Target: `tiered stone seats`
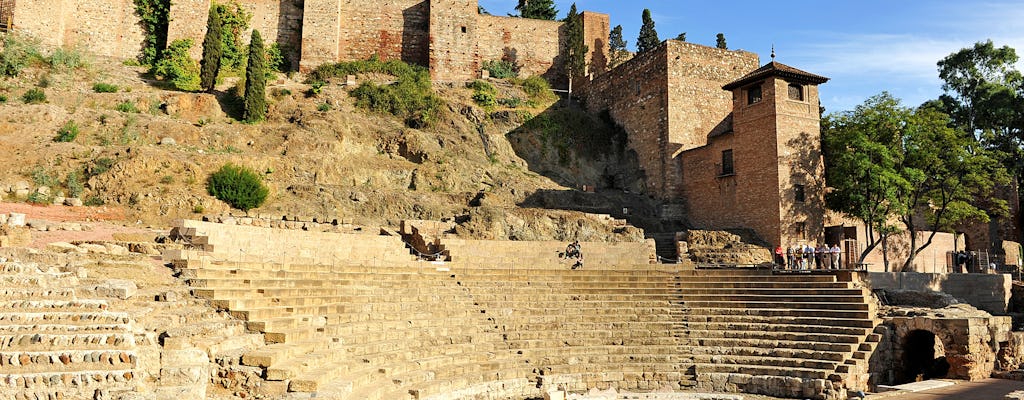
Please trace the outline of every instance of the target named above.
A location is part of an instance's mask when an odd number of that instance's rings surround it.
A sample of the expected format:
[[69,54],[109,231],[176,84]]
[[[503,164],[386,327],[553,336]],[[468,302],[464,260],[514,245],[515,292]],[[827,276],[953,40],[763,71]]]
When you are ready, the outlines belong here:
[[[566,250],[567,242],[549,241],[518,241],[472,240],[453,238],[443,238],[440,244],[441,251],[449,256],[451,268],[498,269],[547,269],[556,268],[560,265],[572,265],[576,260],[559,258],[559,254]],[[654,243],[652,239],[644,242],[580,242],[584,260],[584,268],[595,269],[633,269],[634,266],[656,262]]]
[[682,341],[681,351],[691,356],[699,388],[723,391],[738,391],[788,397],[840,398],[844,391],[839,382],[849,388],[866,389],[866,356],[880,338],[871,332],[877,324],[875,308],[867,289],[855,286],[849,274],[841,281],[834,275],[771,275],[768,270],[732,270],[681,272],[676,283],[681,293],[678,334]]
[[45,272],[31,264],[0,263],[0,369],[0,398],[93,398],[97,391],[104,393],[133,390],[136,378],[137,356],[135,349],[135,337],[131,331],[132,320],[127,314],[109,311],[106,300],[79,298],[71,287],[75,286],[76,278],[70,274],[53,271]]
[[679,339],[674,337],[673,302],[679,299],[677,289],[671,284],[673,273],[644,269],[613,271],[603,270],[533,269],[506,271],[483,268],[454,269],[456,283],[469,289],[474,301],[484,307],[494,320],[511,348],[522,354],[546,387],[561,387],[571,390],[613,387],[626,390],[680,389],[694,385],[694,377],[684,369],[685,356],[679,352]]

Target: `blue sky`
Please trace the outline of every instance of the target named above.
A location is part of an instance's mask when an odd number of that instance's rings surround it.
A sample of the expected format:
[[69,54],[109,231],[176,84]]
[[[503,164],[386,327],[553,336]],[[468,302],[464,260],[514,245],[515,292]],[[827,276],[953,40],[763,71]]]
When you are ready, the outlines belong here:
[[[641,23],[642,9],[650,8],[660,39],[668,39],[686,31],[688,42],[714,46],[716,33],[724,32],[730,49],[743,49],[760,55],[762,64],[768,62],[772,44],[776,47],[777,61],[832,79],[821,87],[821,100],[827,112],[850,110],[872,95],[887,91],[902,99],[907,106],[915,106],[942,93],[935,63],[952,52],[990,38],[997,46],[1010,45],[1024,57],[1024,1],[906,1],[902,0],[824,1],[801,0],[784,2],[744,1],[720,2],[672,0],[637,1],[609,0],[578,0],[577,9],[611,14],[611,26],[621,25],[629,47],[634,47]],[[513,13],[517,0],[479,0],[481,6],[494,15]],[[573,2],[556,0],[560,18],[564,16]]]

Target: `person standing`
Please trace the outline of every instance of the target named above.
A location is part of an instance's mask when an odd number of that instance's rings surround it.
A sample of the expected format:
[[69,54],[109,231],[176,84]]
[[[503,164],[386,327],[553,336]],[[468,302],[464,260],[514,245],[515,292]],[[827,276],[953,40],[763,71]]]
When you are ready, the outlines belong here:
[[793,246],[789,246],[786,250],[786,264],[787,268],[792,269],[794,268],[793,265],[794,250]]
[[832,269],[836,269],[836,270],[840,269],[840,260],[841,250],[837,242],[831,247],[830,251],[832,258]]
[[783,249],[781,245],[778,245],[775,249],[775,262],[776,266],[780,268],[784,268],[784,262],[785,262]]

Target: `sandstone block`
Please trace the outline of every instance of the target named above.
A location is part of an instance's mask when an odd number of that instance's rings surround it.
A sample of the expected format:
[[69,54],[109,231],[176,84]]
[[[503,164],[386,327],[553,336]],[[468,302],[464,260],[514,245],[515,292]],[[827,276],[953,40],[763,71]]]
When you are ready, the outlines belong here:
[[62,253],[79,253],[84,254],[88,251],[70,243],[64,242],[56,242],[47,244],[47,250]]
[[66,198],[63,205],[75,207],[80,207],[84,205],[82,199],[78,198]]
[[138,289],[134,281],[126,280],[108,280],[108,281],[96,287],[96,293],[101,296],[114,297],[124,300],[136,295]]
[[10,213],[7,221],[7,225],[13,227],[22,227],[26,226],[26,215],[21,213]]

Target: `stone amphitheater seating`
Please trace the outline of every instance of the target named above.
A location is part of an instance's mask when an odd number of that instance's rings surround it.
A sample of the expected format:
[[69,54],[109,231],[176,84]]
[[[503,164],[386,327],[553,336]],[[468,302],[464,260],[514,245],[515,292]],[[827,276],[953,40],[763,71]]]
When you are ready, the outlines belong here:
[[[638,391],[668,388],[758,393],[778,396],[835,399],[846,394],[841,386],[864,389],[867,355],[879,338],[871,333],[876,323],[868,292],[856,286],[853,275],[777,275],[761,270],[679,271],[649,262],[654,250],[644,243],[618,245],[585,243],[586,268],[572,271],[553,254],[564,249],[564,243],[442,240],[452,261],[444,264],[414,261],[396,237],[316,233],[308,246],[302,233],[188,221],[177,229],[201,250],[172,251],[165,255],[200,297],[246,321],[249,330],[263,332],[267,347],[244,354],[243,364],[264,368],[267,380],[288,381],[288,389],[343,399],[395,399],[522,398],[541,395],[548,389],[582,390],[609,387]],[[395,259],[382,261],[379,254]]]
[[135,385],[138,354],[135,350],[135,337],[131,331],[132,319],[125,313],[108,311],[106,300],[79,298],[72,288],[76,279],[72,274],[40,270],[36,265],[0,263],[0,370],[0,398],[53,399],[93,398],[98,390],[104,393],[132,390]]

